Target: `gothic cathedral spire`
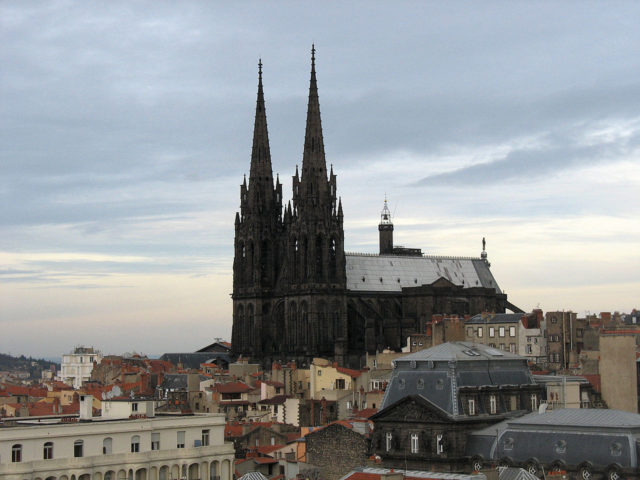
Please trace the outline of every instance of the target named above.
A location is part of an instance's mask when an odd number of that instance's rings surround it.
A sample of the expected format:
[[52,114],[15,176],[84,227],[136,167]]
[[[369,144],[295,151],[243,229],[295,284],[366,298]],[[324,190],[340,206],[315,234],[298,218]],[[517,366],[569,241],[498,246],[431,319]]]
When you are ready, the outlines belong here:
[[320,110],[315,65],[315,47],[312,45],[311,68],[311,74],[309,92],[305,137],[302,166],[301,191],[302,197],[317,205],[318,200],[323,197],[327,189],[327,173]]
[[250,170],[248,196],[248,204],[250,211],[254,213],[262,211],[272,206],[274,189],[273,188],[273,178],[267,125],[265,105],[262,80],[262,64],[259,60],[259,77],[254,126],[253,141]]

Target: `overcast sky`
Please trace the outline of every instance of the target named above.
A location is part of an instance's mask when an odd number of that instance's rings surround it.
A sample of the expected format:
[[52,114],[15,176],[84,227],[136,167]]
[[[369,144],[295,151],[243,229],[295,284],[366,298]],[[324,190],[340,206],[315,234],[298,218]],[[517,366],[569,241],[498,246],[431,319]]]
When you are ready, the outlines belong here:
[[479,256],[484,236],[494,275],[513,303],[526,310],[628,311],[640,305],[640,2],[628,2],[210,2],[100,2],[4,0],[0,8],[0,351],[54,357],[80,344],[93,345],[106,353],[192,351],[219,337],[230,339],[234,215],[239,206],[239,186],[249,167],[259,57],[264,63],[264,85],[273,166],[284,184],[285,200],[290,199],[290,179],[302,157],[312,41],[317,47],[317,70],[327,161],[333,164],[344,206],[346,251],[376,252],[379,215],[386,192],[395,223],[395,241],[433,255]]

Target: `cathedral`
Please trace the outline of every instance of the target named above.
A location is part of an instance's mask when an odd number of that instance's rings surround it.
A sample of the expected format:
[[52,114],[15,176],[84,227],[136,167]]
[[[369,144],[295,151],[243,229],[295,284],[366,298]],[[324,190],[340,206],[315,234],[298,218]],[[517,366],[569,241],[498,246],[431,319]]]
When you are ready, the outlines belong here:
[[240,209],[235,218],[232,349],[235,354],[268,366],[274,361],[296,361],[299,366],[308,365],[314,357],[330,358],[341,365],[357,368],[363,365],[365,353],[372,354],[383,349],[401,350],[409,334],[423,332],[432,314],[476,314],[484,311],[504,312],[506,308],[519,311],[509,303],[492,275],[484,248],[479,258],[424,256],[419,249],[394,246],[391,216],[385,201],[379,227],[380,254],[354,254],[344,252],[343,207],[337,192],[337,179],[332,168],[327,172],[315,66],[315,49],[312,49],[310,81],[302,169],[293,175],[291,200],[284,205],[279,178],[273,179],[262,78],[262,64],[259,64],[257,98],[249,178],[240,185]]

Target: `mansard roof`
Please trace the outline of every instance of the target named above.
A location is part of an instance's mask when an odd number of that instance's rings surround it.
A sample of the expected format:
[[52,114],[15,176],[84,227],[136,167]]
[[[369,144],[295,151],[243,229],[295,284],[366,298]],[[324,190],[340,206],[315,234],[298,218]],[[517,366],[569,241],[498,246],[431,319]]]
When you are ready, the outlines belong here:
[[458,393],[463,389],[476,389],[482,387],[497,387],[536,386],[528,367],[526,358],[487,346],[468,342],[449,342],[393,360],[394,369],[381,406],[382,409],[409,395],[420,395],[450,414],[459,415]]
[[353,291],[399,292],[404,288],[431,284],[441,278],[445,279],[456,285],[464,287],[482,287],[495,289],[496,293],[502,293],[486,262],[481,258],[460,257],[383,255],[345,253],[346,265],[347,289]]

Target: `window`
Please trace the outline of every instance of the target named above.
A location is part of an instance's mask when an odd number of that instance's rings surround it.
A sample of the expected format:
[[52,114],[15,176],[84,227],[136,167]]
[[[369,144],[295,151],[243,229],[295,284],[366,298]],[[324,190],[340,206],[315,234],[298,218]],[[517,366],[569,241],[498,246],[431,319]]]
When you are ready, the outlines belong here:
[[14,463],[18,463],[22,461],[22,445],[20,444],[14,444],[12,447],[12,462]]
[[622,443],[618,442],[612,442],[610,446],[610,452],[612,456],[621,456],[623,448]]
[[317,376],[321,376],[322,374],[322,370],[318,370],[317,372]]
[[502,351],[506,350],[506,347],[504,343],[500,343],[499,346],[500,350],[504,350]]
[[481,325],[479,328],[478,326],[477,334],[478,338],[482,338],[483,336],[483,328]]
[[185,448],[185,431],[178,431],[177,434],[177,448]]
[[515,337],[516,335],[516,330],[515,326],[510,326],[509,329],[509,336],[511,337]]
[[437,442],[436,445],[436,450],[437,454],[441,454],[444,453],[445,449],[444,435],[439,433],[436,437]]
[[131,445],[130,450],[131,448],[131,453],[138,453],[140,450],[140,437],[136,435],[131,438]]
[[499,337],[504,337],[505,335],[505,327],[501,327],[503,326],[499,327]]
[[270,439],[270,445],[274,446],[275,444],[275,438],[273,435]]
[[490,395],[490,399],[489,397],[490,403],[490,413],[492,414],[496,414],[497,410],[497,400],[495,395]]
[[138,404],[137,402],[133,402],[131,406],[132,412],[137,412],[138,410]]
[[473,327],[467,327],[467,337],[472,337],[474,333]]
[[557,321],[557,316],[556,318],[555,316],[551,318],[551,322],[552,324],[556,324],[558,320]]
[[418,434],[414,433],[412,434],[411,435],[411,453],[418,453],[419,449],[418,440]]
[[489,327],[489,337],[493,338],[494,336],[495,338],[495,328],[493,327]]
[[492,348],[496,348],[496,344],[494,343],[489,343],[489,347]]
[[554,450],[556,454],[565,454],[566,452],[566,448],[567,444],[565,440],[558,440],[554,445]]
[[103,454],[107,455],[112,453],[112,438],[108,437],[103,440]]
[[515,443],[513,438],[512,437],[508,437],[506,438],[505,439],[503,445],[504,450],[513,450],[514,444]]
[[340,390],[344,390],[345,388],[345,380],[341,378],[335,380],[335,389]]
[[527,354],[531,354],[532,352],[532,346],[530,345],[526,345],[526,347],[525,351]]
[[44,444],[43,453],[43,459],[47,460],[52,459],[53,459],[53,443],[51,442],[47,442]]
[[581,328],[577,328],[576,331],[576,335],[578,338],[582,338],[583,336],[583,329]]
[[509,352],[512,353],[516,353],[516,344],[514,343],[510,343],[509,346]]
[[531,394],[531,410],[533,411],[537,410],[538,404],[537,394]]
[[517,410],[518,408],[518,396],[516,395],[511,395],[510,398],[510,405],[509,407],[511,411]]
[[387,452],[391,451],[392,447],[392,445],[393,437],[391,432],[387,432],[386,435],[386,450]]
[[469,415],[476,415],[476,410],[475,399],[469,399],[468,402],[468,407]]
[[76,440],[74,443],[74,457],[78,458],[83,457],[83,440]]
[[160,434],[158,433],[152,433],[151,436],[151,450],[160,450]]
[[424,380],[425,379],[421,378],[417,380],[417,389],[420,390],[424,389]]

